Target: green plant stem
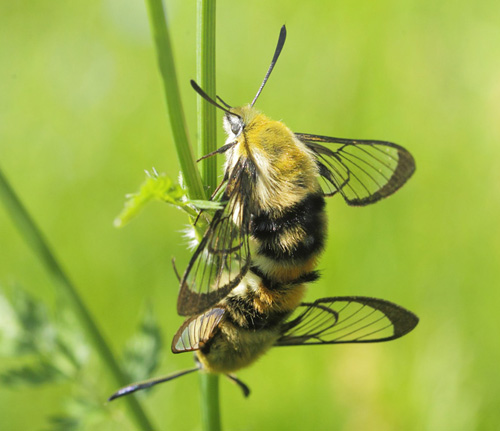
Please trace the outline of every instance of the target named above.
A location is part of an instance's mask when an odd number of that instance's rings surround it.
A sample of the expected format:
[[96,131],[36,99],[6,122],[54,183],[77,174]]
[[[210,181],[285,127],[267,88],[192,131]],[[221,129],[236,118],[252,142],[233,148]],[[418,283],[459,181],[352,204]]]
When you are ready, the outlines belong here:
[[200,384],[201,406],[202,428],[205,431],[217,431],[221,430],[219,402],[219,376],[215,374],[200,372]]
[[[206,189],[211,193],[215,189],[217,180],[217,169],[215,156],[202,162],[203,184],[200,178],[199,172],[194,161],[193,152],[188,141],[186,127],[176,77],[172,49],[168,32],[168,27],[162,0],[147,0],[148,10],[156,47],[159,65],[164,85],[169,117],[174,136],[175,143],[183,175],[186,181],[191,199],[204,199]],[[207,93],[210,97],[215,98],[215,20],[216,0],[198,0],[197,11],[197,77],[198,83]],[[205,431],[220,431],[220,421],[218,387],[218,376],[200,372],[202,422],[202,426]],[[216,108],[203,101],[198,100],[198,148],[201,155],[208,154],[216,149]]]
[[[210,98],[216,100],[216,81],[215,76],[216,54],[216,39],[215,35],[216,21],[216,0],[197,0],[197,82]],[[217,149],[217,138],[216,107],[206,101],[199,95],[197,99],[198,151],[199,156],[211,153]],[[201,171],[203,183],[207,187],[210,195],[215,190],[217,179],[217,162],[216,157],[211,157],[201,161]]]
[[[213,100],[216,96],[215,59],[216,34],[216,0],[197,0],[197,82]],[[219,375],[200,372],[201,415],[203,431],[217,431],[221,430],[220,417],[219,394]],[[217,139],[216,108],[198,96],[197,122],[198,126],[198,147],[200,155],[209,154],[217,149]],[[217,179],[217,171],[216,156],[202,160],[202,176],[204,184],[211,193],[215,190]]]
[[165,11],[162,0],[146,0],[148,8],[150,22],[154,39],[160,71],[163,82],[168,112],[168,115],[181,168],[188,191],[190,199],[205,199],[205,193],[199,172],[196,164],[193,150],[189,142],[186,124],[179,92],[173,56],[172,48],[168,31],[167,21]]
[[[129,383],[97,325],[79,295],[73,284],[60,265],[42,233],[0,170],[0,197],[8,213],[24,239],[31,248],[38,259],[43,265],[59,289],[68,300],[84,331],[103,361],[113,379],[113,384],[118,388]],[[147,431],[154,429],[145,412],[135,397],[127,397],[127,405],[131,415],[140,429]]]

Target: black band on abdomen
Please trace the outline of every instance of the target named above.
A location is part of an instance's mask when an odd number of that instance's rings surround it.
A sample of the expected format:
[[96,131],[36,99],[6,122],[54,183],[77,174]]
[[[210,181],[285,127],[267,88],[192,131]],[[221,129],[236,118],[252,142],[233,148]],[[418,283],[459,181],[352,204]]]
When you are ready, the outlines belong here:
[[[322,194],[310,194],[302,200],[277,216],[269,212],[263,212],[253,218],[251,224],[251,233],[254,239],[261,243],[258,249],[259,254],[275,260],[285,260],[302,261],[321,251],[324,245],[325,230],[324,211],[325,202]],[[298,231],[303,231],[304,235],[294,243],[293,236]]]

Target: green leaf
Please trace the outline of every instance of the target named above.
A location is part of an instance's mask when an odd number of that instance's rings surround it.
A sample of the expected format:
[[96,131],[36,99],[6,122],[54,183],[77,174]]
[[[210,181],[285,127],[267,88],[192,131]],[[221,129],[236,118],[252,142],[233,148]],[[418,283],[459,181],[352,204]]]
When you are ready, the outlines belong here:
[[54,328],[50,321],[48,311],[44,304],[34,298],[22,289],[16,288],[12,299],[10,302],[4,294],[0,294],[0,311],[2,314],[0,318],[0,350],[4,355],[17,356],[33,353],[47,353],[54,349],[56,342],[56,336]]
[[2,292],[0,294],[0,353],[3,356],[15,356],[19,354],[19,341],[22,331],[16,311],[13,307],[12,304]]
[[126,195],[127,199],[123,210],[114,221],[115,227],[122,227],[138,214],[149,201],[158,200],[179,206],[186,205],[181,201],[185,199],[186,193],[180,185],[174,183],[171,178],[164,174],[160,174],[153,168],[152,173],[146,172],[147,177],[137,193]]
[[76,431],[81,429],[81,423],[79,419],[74,417],[61,415],[50,416],[49,421],[50,427],[48,431]]
[[57,373],[57,378],[74,378],[89,356],[89,348],[80,328],[74,318],[63,305],[59,307],[56,318],[51,316],[43,303],[33,297],[21,288],[17,288],[10,302],[4,294],[0,293],[0,351],[3,355],[16,357],[30,354],[37,361],[37,365],[22,367],[10,370],[3,374],[4,383],[13,385],[20,383],[25,379],[25,383],[40,384],[52,381]]
[[74,315],[66,308],[62,306],[57,308],[55,317],[56,339],[56,347],[53,352],[52,357],[52,361],[60,371],[69,376],[74,375],[87,363],[91,355],[91,348],[86,337],[76,319]]
[[17,313],[22,332],[19,342],[19,353],[38,353],[43,355],[52,353],[55,348],[56,342],[56,331],[51,321],[47,307],[40,301],[23,289],[17,288],[12,302],[13,306]]
[[210,201],[202,200],[190,200],[186,202],[201,210],[215,210],[222,209],[224,206],[225,202]]
[[93,397],[87,394],[85,397],[72,397],[65,400],[63,407],[63,412],[49,417],[49,428],[45,431],[88,431],[97,429],[102,430],[123,429],[123,424],[117,426],[109,415],[109,411],[106,405],[102,403],[102,399],[98,396]]
[[1,374],[0,375],[0,381],[3,385],[11,387],[28,386],[36,386],[60,380],[63,377],[57,369],[47,362],[39,362],[33,365],[27,365],[17,368],[13,368]]
[[132,381],[137,381],[144,380],[151,377],[158,365],[161,351],[163,344],[161,332],[150,306],[147,306],[145,310],[141,323],[136,333],[132,335],[125,348],[123,358],[123,366]]
[[[224,203],[216,200],[192,200],[188,199],[186,191],[181,185],[174,183],[172,179],[165,174],[160,174],[153,168],[151,173],[146,171],[147,178],[143,183],[137,193],[129,194],[125,203],[124,208],[114,221],[115,227],[121,227],[128,223],[131,219],[138,215],[145,205],[154,200],[168,203],[184,211],[193,218],[196,218],[201,210],[210,211],[214,211],[223,208]],[[221,193],[217,196],[220,198]]]

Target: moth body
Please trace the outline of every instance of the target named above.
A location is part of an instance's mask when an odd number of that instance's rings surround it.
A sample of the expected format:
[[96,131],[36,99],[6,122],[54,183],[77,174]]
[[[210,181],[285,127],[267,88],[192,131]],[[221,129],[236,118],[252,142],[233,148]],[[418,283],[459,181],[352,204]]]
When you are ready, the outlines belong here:
[[[225,153],[224,177],[217,190],[223,190],[221,197],[222,208],[215,212],[181,279],[177,307],[178,314],[188,317],[178,330],[172,341],[172,352],[177,353],[195,351],[202,369],[210,372],[226,374],[248,394],[248,387],[229,373],[249,365],[273,346],[379,342],[396,339],[410,332],[418,322],[418,318],[411,312],[393,303],[375,298],[355,296],[322,298],[310,303],[302,302],[307,284],[319,278],[315,268],[324,246],[327,227],[325,212],[325,198],[340,194],[350,206],[365,206],[390,196],[406,183],[416,169],[412,155],[399,145],[386,141],[346,139],[292,132],[283,122],[271,120],[255,109],[254,105],[276,62],[285,41],[286,31],[283,25],[272,61],[264,80],[251,104],[234,108],[222,102],[225,108],[212,99],[192,80],[191,85],[205,100],[224,111],[224,128],[228,136],[225,145],[203,158]],[[134,392],[197,370],[198,367],[172,375],[128,386],[114,394],[111,399]]]
[[225,309],[225,313],[219,324],[219,331],[199,349],[197,355],[205,369],[214,372],[230,372],[248,365],[254,361],[272,346],[280,336],[282,323],[299,305],[305,292],[305,282],[315,280],[318,275],[314,271],[317,259],[323,248],[326,229],[326,218],[324,212],[324,200],[318,180],[319,169],[311,151],[281,122],[271,120],[250,106],[232,109],[224,118],[224,127],[228,136],[226,144],[236,143],[226,154],[225,176],[230,178],[238,172],[241,187],[246,193],[233,195],[237,201],[234,222],[237,228],[241,229],[242,218],[239,213],[244,206],[250,215],[249,232],[249,244],[251,252],[250,268],[239,283],[217,306]]
[[[318,279],[317,262],[324,247],[327,228],[325,212],[325,197],[341,194],[349,205],[362,206],[373,203],[393,193],[403,185],[414,171],[414,159],[404,148],[390,142],[354,140],[293,133],[283,122],[271,120],[253,107],[281,51],[286,32],[283,26],[270,68],[252,103],[241,107],[221,106],[211,98],[192,80],[192,86],[203,98],[224,111],[223,123],[227,136],[226,144],[206,157],[225,153],[224,177],[218,189],[225,187],[221,199],[225,206],[215,213],[181,280],[178,308],[179,315],[190,316],[174,336],[172,347],[173,352],[194,351],[207,371],[227,373],[249,365],[275,344],[283,344],[285,336],[298,321],[291,314],[301,307],[307,283]],[[312,305],[327,313],[325,322],[336,319],[336,312],[319,305]],[[293,339],[301,342],[317,336],[314,332],[315,325],[311,323],[305,338]],[[319,143],[331,144],[333,150]]]
[[250,365],[272,347],[280,335],[277,328],[267,329],[262,329],[258,331],[245,329],[227,319],[219,325],[218,333],[213,338],[208,346],[203,346],[196,353],[199,360],[205,370],[212,373],[230,373],[246,367]]

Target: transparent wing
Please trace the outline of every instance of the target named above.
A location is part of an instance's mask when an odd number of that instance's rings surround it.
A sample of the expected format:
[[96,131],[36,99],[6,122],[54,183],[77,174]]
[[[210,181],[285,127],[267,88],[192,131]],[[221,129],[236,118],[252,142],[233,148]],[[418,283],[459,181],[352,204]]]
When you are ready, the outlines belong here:
[[[405,184],[415,170],[415,162],[411,154],[401,146],[390,142],[370,140],[353,140],[297,133],[296,136],[316,154],[323,182],[322,186],[326,196],[332,196],[339,192],[349,205],[362,206],[373,203],[392,194]],[[328,143],[328,148],[318,143]]]
[[226,310],[217,307],[209,310],[203,314],[190,318],[184,322],[174,336],[171,347],[173,353],[178,353],[197,350],[212,337]]
[[319,299],[312,303],[304,303],[296,310],[301,314],[293,316],[283,327],[283,334],[275,344],[280,346],[291,345],[359,343],[388,341],[401,337],[414,329],[418,322],[417,316],[400,306],[385,300],[367,297],[353,296],[351,297],[336,297]]
[[250,184],[244,163],[238,163],[229,177],[222,201],[228,202],[224,208],[216,212],[205,234],[193,255],[182,278],[177,307],[178,314],[188,316],[198,314],[213,306],[227,295],[241,280],[247,271],[250,264],[248,235],[250,218],[248,201]]

